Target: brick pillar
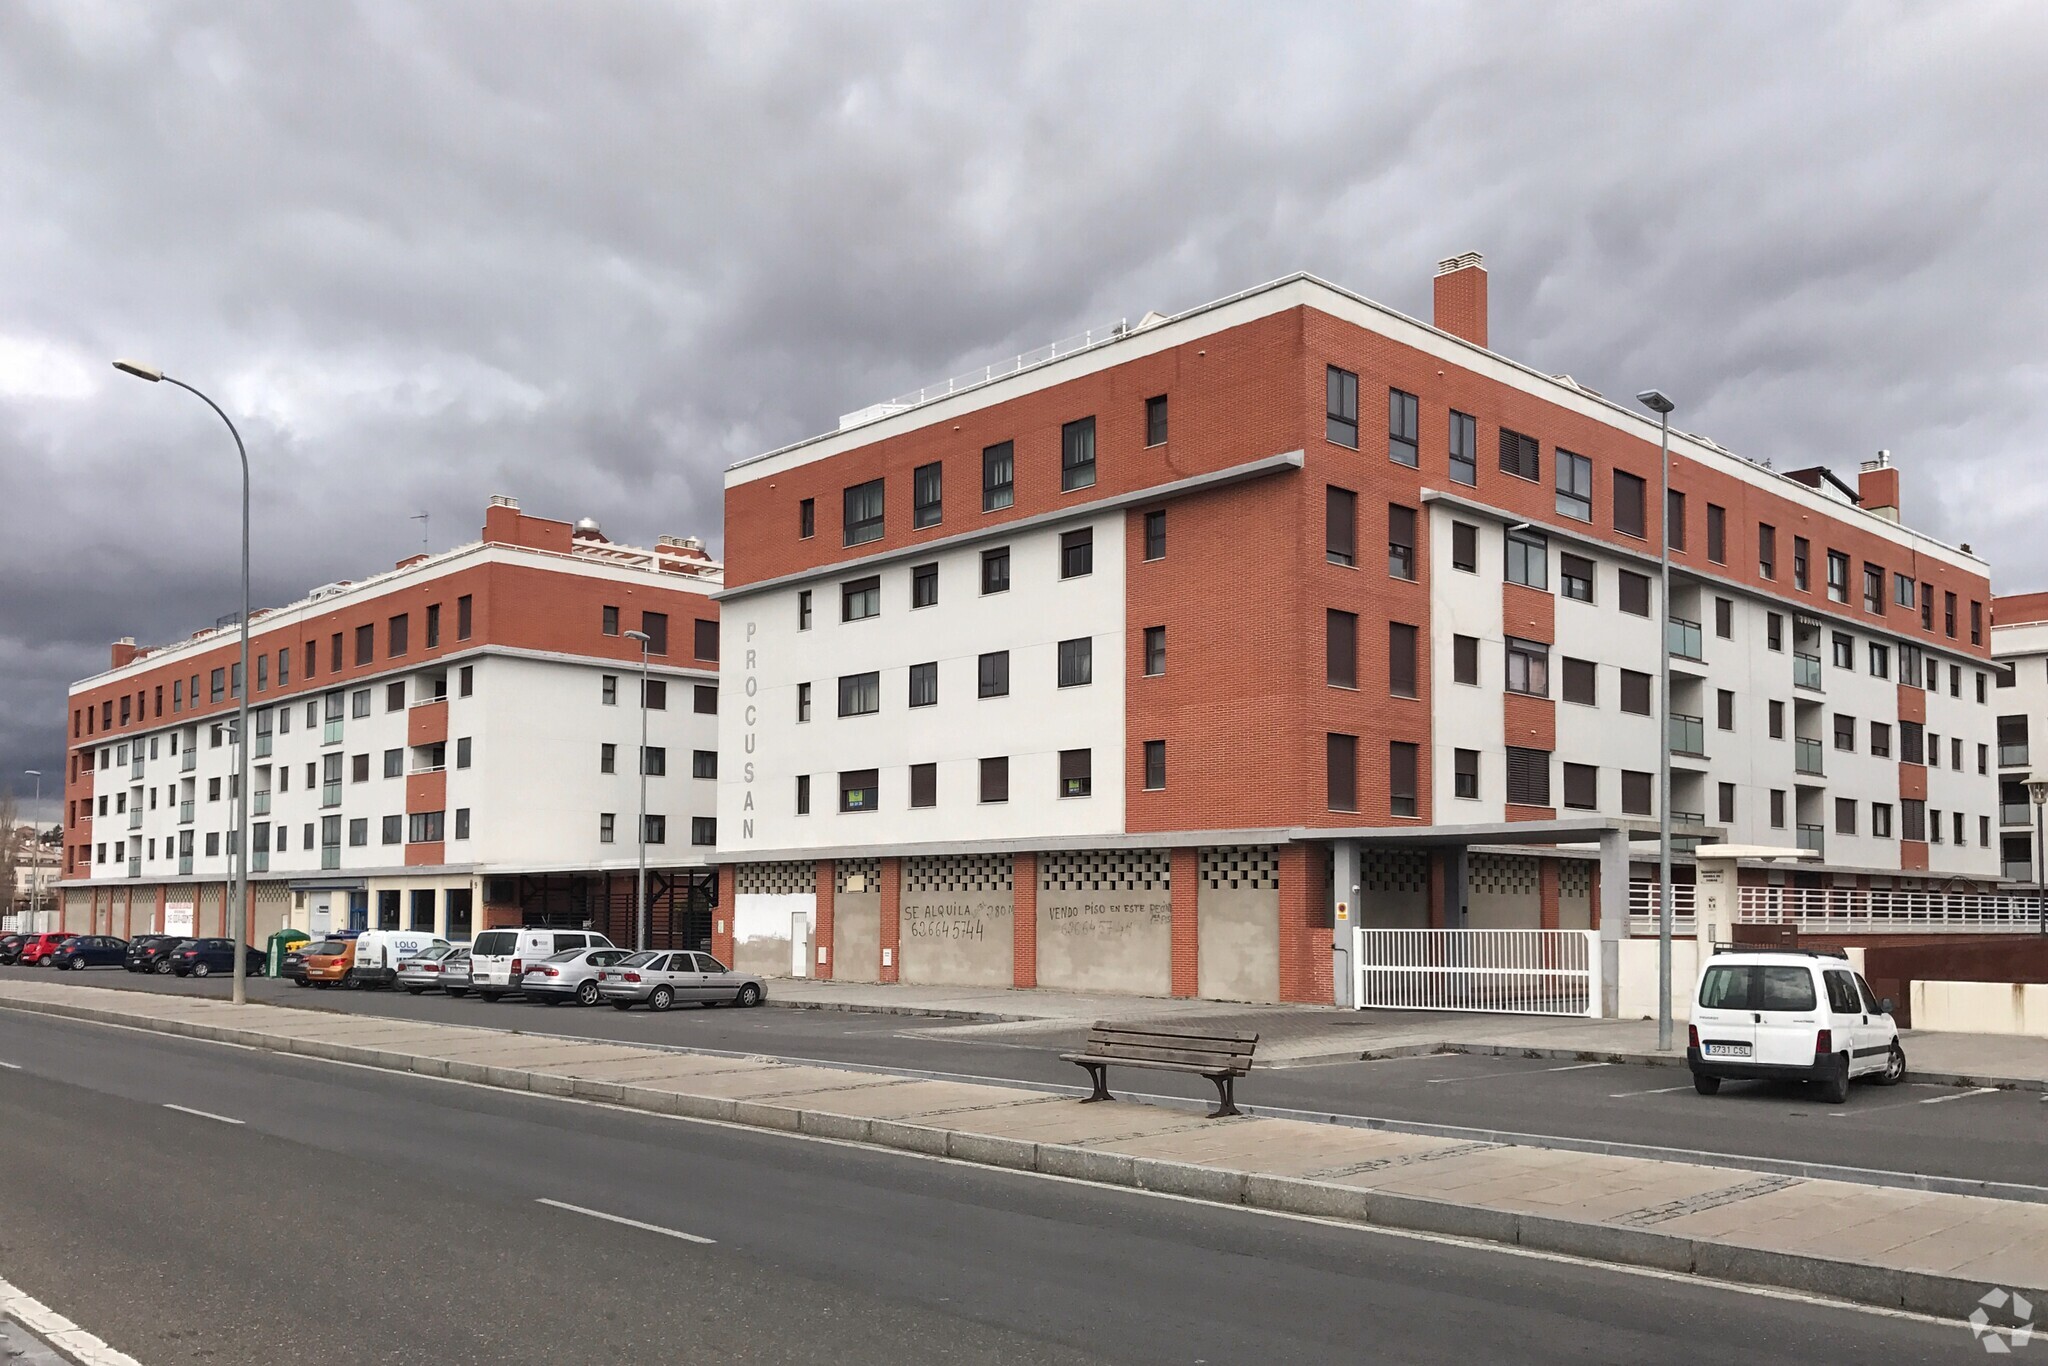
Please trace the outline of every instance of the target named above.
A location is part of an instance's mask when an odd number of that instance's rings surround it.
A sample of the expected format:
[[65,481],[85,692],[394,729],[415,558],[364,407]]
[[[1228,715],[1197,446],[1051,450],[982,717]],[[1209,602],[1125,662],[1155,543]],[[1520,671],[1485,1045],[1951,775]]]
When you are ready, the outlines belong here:
[[[830,860],[820,860],[815,865],[816,893],[816,909],[813,941],[809,973],[819,980],[831,980],[834,974],[833,921],[835,890],[835,863]],[[818,951],[822,947],[825,951],[825,961],[820,964]]]
[[1431,849],[1428,854],[1427,922],[1430,929],[1443,929],[1452,924],[1456,918],[1455,909],[1447,904],[1450,893],[1450,881],[1446,863],[1449,856],[1443,849]]
[[1596,860],[1590,864],[1590,882],[1589,887],[1590,909],[1590,927],[1596,931],[1602,927],[1601,904],[1601,872],[1600,863]]
[[884,958],[878,965],[878,980],[883,983],[898,982],[900,967],[900,916],[902,859],[886,856],[880,862],[880,950]]
[[1199,993],[1199,848],[1173,848],[1171,852],[1171,928],[1171,991],[1175,997],[1196,997]]
[[1036,954],[1036,901],[1037,857],[1032,854],[1016,854],[1013,858],[1013,985],[1022,988],[1037,987]]
[[249,944],[255,917],[256,891],[254,882],[248,881],[245,874],[243,887],[244,897],[241,932],[236,938],[238,942]]
[[168,895],[168,886],[164,884],[158,884],[157,893],[155,915],[151,929],[155,932],[161,933],[164,926]]
[[728,966],[734,965],[734,932],[733,917],[736,899],[735,865],[725,864],[717,868],[718,886],[718,902],[713,911],[714,918],[712,944],[713,956]]
[[1331,909],[1320,871],[1321,847],[1312,844],[1296,843],[1283,846],[1279,853],[1279,994],[1282,1001],[1321,1004],[1333,1004],[1331,937],[1328,919]]
[[1558,860],[1543,857],[1539,861],[1539,929],[1555,929],[1559,927],[1560,867]]

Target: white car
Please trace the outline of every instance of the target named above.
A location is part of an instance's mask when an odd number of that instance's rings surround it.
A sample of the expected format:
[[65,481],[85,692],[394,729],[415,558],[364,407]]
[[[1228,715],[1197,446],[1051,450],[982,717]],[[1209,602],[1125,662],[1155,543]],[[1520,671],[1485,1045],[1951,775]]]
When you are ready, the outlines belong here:
[[1699,1094],[1714,1095],[1724,1079],[1777,1079],[1819,1083],[1828,1104],[1845,1102],[1851,1078],[1866,1078],[1893,1086],[1906,1074],[1906,1059],[1889,1001],[1879,1001],[1840,950],[1736,950],[1713,953],[1703,968],[1695,992],[1686,1057]]
[[470,949],[470,987],[488,1003],[521,991],[525,967],[570,950],[614,947],[604,934],[589,931],[530,928],[490,929],[476,935]]
[[350,977],[354,986],[392,986],[396,984],[400,964],[405,960],[416,956],[429,947],[447,947],[447,941],[428,932],[385,930],[365,930],[356,936],[354,957]]
[[544,1004],[573,1001],[581,1005],[596,1005],[599,1000],[599,971],[629,957],[628,951],[614,947],[593,949],[574,949],[525,966],[521,984],[522,995]]

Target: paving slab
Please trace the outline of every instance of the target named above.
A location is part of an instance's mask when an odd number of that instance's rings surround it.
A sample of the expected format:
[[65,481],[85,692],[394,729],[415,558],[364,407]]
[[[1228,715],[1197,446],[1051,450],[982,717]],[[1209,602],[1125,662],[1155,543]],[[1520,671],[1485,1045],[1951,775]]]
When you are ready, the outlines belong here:
[[[974,1111],[1015,1105],[1024,1099],[1016,1089],[946,1081],[911,1081],[884,1088],[837,1093],[829,1100],[829,1108],[838,1113],[872,1119],[908,1120],[923,1123],[971,1124]],[[821,1097],[818,1103],[823,1107],[828,1103]]]
[[749,1069],[732,1069],[699,1075],[683,1088],[696,1094],[738,1100],[762,1100],[809,1094],[818,1091],[895,1084],[902,1084],[901,1079],[882,1075],[800,1065],[765,1064]]
[[1069,1145],[1091,1145],[1195,1127],[1205,1122],[1188,1112],[1119,1102],[1085,1105],[1068,1097],[1035,1097],[1016,1105],[943,1117],[947,1127],[990,1136]]

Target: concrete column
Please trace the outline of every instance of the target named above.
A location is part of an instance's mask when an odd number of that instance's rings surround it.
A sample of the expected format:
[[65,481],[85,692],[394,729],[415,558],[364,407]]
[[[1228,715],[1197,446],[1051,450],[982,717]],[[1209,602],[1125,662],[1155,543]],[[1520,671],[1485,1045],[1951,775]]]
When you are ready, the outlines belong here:
[[734,934],[733,919],[736,897],[735,864],[722,864],[717,870],[718,884],[717,903],[713,910],[712,952],[715,958],[729,966],[733,963]]
[[1355,929],[1362,922],[1360,846],[1356,840],[1340,840],[1333,843],[1333,871],[1331,893],[1333,903],[1332,980],[1335,1005],[1356,1007],[1356,965],[1353,959],[1356,941]]
[[1732,858],[1706,856],[1696,852],[1696,943],[1709,952],[1712,945],[1732,942],[1736,908],[1738,880],[1737,861]]
[[1607,830],[1600,835],[1596,915],[1600,935],[1601,991],[1600,1014],[1604,1019],[1618,1016],[1620,943],[1629,935],[1629,840],[1625,830]]

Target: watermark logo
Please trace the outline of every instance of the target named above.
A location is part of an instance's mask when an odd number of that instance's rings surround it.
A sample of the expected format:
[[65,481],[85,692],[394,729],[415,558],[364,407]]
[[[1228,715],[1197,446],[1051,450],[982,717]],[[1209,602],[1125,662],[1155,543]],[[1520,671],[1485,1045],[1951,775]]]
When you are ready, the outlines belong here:
[[2032,1303],[2021,1294],[2001,1288],[1994,1288],[1986,1293],[1967,1319],[1973,1336],[1988,1354],[2003,1355],[2025,1346],[2032,1340],[2034,1329]]

